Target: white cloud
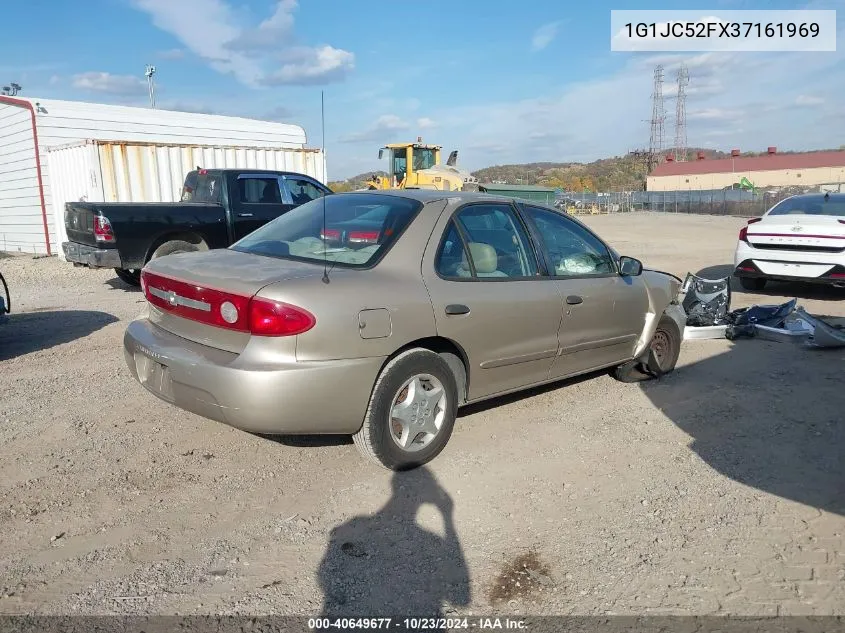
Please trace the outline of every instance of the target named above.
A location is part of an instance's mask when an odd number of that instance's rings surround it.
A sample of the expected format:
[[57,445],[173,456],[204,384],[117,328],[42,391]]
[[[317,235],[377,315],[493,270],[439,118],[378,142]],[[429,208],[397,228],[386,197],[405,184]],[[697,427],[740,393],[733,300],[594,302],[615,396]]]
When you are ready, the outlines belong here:
[[62,80],[61,76],[57,75],[52,75],[49,80],[49,85],[54,86],[54,85],[58,85]]
[[322,84],[341,79],[354,67],[354,56],[351,52],[327,46],[316,48],[306,48],[302,47],[288,50],[283,56],[284,62],[280,69],[265,76],[260,82],[265,85],[281,85],[285,84],[300,85]]
[[437,126],[436,122],[430,118],[426,117],[422,117],[417,120],[417,127],[420,129],[428,129],[433,128]]
[[146,93],[148,89],[146,83],[142,78],[129,75],[115,75],[105,72],[87,72],[74,75],[72,79],[72,86],[78,89],[119,96],[134,96]]
[[185,51],[180,48],[175,48],[171,49],[158,52],[157,55],[160,59],[173,61],[182,60],[185,56]]
[[534,32],[531,42],[531,49],[536,52],[544,49],[556,38],[560,24],[560,22],[552,22],[543,25]]
[[296,0],[278,0],[273,14],[255,26],[244,23],[242,9],[229,4],[224,0],[131,0],[136,8],[150,15],[154,25],[176,37],[188,50],[204,59],[218,72],[234,75],[241,83],[256,88],[264,85],[329,83],[343,79],[354,67],[354,54],[327,45],[311,48],[293,45],[293,13],[297,6]]
[[687,119],[691,121],[699,120],[720,121],[733,121],[743,116],[742,112],[738,110],[712,107],[687,112]]
[[812,107],[824,105],[825,100],[819,97],[809,95],[805,95],[801,94],[795,100],[795,105],[800,106]]
[[255,28],[245,28],[233,39],[225,43],[226,47],[234,51],[249,51],[272,50],[278,47],[280,41],[289,40],[294,24],[293,12],[297,7],[297,0],[279,0],[275,11],[271,17],[263,21]]
[[382,143],[387,143],[396,138],[396,132],[410,130],[410,124],[406,121],[396,115],[389,114],[380,116],[372,126],[360,132],[349,134],[340,138],[340,142],[347,143],[370,142],[374,141]]

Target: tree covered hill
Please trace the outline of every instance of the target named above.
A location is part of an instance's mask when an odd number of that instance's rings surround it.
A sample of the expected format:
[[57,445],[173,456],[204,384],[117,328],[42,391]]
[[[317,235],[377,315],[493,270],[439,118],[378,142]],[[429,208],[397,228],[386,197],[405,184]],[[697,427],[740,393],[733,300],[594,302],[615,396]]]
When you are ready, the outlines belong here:
[[[646,164],[643,159],[630,155],[624,155],[594,161],[589,163],[561,162],[542,162],[519,164],[496,165],[474,171],[473,175],[481,182],[548,186],[574,192],[589,191],[601,191],[605,192],[642,190],[646,176]],[[386,175],[379,171],[369,171],[343,181],[330,182],[329,186],[336,192],[353,190],[363,188],[365,183],[374,173]],[[717,151],[699,148],[689,148],[688,153],[688,160],[694,160],[697,152],[702,151],[707,159],[724,158],[730,156],[729,152]],[[757,156],[765,152],[743,152],[741,156]],[[781,154],[805,153],[809,152],[787,152]]]

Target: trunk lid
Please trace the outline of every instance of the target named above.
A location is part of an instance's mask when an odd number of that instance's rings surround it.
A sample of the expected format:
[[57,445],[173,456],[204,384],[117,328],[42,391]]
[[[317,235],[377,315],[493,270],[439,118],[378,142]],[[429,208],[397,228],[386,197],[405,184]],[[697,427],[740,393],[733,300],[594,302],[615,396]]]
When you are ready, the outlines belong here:
[[170,255],[150,261],[143,270],[153,275],[149,284],[144,283],[144,291],[149,303],[151,292],[161,301],[175,300],[179,306],[178,312],[169,307],[163,307],[150,302],[150,320],[171,333],[194,342],[235,353],[241,353],[250,338],[250,333],[216,326],[202,321],[215,311],[219,311],[223,301],[229,299],[243,312],[249,299],[267,285],[293,279],[322,275],[321,265],[274,258],[226,249],[217,249],[208,251]]
[[751,245],[762,250],[804,252],[842,252],[845,248],[845,225],[835,216],[807,215],[796,214],[790,215],[765,216],[761,221],[748,225],[747,238]]

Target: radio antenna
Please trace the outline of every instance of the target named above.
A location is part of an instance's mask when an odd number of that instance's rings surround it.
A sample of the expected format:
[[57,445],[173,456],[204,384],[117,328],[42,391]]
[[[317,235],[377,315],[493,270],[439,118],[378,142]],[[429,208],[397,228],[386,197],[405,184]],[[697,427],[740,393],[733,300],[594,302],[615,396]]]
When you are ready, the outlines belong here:
[[[326,284],[330,282],[328,274],[328,267],[327,250],[326,235],[327,231],[326,224],[326,194],[322,195],[322,210],[323,218],[321,235],[323,243],[324,259],[324,273],[321,281]],[[322,154],[321,158],[323,165],[323,180],[326,180],[325,165],[325,122],[324,99],[324,91],[321,90],[321,138]]]

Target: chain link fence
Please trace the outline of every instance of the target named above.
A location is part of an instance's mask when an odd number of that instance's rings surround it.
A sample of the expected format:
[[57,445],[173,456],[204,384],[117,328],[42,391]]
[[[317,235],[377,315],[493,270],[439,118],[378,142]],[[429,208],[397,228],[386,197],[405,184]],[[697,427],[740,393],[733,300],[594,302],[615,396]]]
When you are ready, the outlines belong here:
[[571,214],[603,214],[641,211],[749,217],[759,217],[778,202],[792,195],[813,192],[845,192],[845,183],[831,183],[810,187],[794,187],[754,192],[743,190],[679,191],[646,191],[595,193],[591,192],[562,194],[557,197],[555,205]]

